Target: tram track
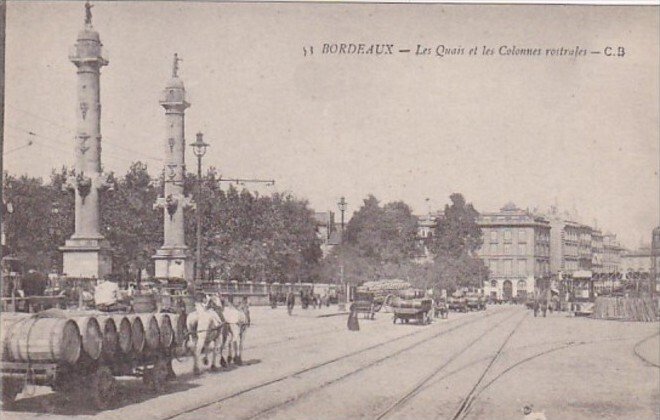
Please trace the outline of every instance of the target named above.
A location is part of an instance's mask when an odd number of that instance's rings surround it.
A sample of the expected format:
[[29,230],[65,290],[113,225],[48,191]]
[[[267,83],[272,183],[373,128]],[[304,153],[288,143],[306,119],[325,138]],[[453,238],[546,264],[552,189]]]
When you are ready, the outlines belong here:
[[[461,402],[459,408],[454,415],[453,420],[466,418],[473,404],[484,392],[505,375],[525,364],[553,353],[593,344],[620,341],[637,340],[639,337],[621,337],[581,341],[573,341],[557,340],[511,348],[507,351],[502,350],[524,320],[525,315],[509,334],[498,350],[492,355],[471,361],[451,371],[429,383],[429,380],[436,376],[442,369],[437,370],[427,376],[428,380],[423,380],[419,382],[420,387],[416,387],[391,406],[392,410],[388,409],[387,414],[394,413],[394,408],[399,408],[411,402],[415,396],[430,389],[449,378],[479,364],[488,361],[488,364],[468,394]],[[480,388],[479,386],[498,358],[504,354],[511,353],[533,347],[545,346],[554,344],[554,346],[527,356],[509,365],[494,376]],[[475,342],[482,338],[486,334],[482,334]],[[653,338],[658,333],[646,338],[645,339]],[[377,419],[385,417],[381,414]],[[451,360],[442,365],[448,365]],[[443,418],[438,416],[437,419]]]
[[[285,381],[330,365],[368,352],[421,334],[429,330],[423,328],[383,342],[379,342],[374,344],[312,365],[242,389],[232,393],[213,400],[167,416],[163,419],[173,419],[213,405],[218,404],[272,385],[280,383]],[[441,325],[445,326],[457,322],[448,329],[444,329],[436,333],[429,337],[417,341],[413,344],[405,347],[405,351],[415,347],[418,345],[436,338],[462,327],[488,318],[495,315],[504,313],[499,311],[498,312],[488,313],[480,317],[471,318],[464,322],[459,322],[465,318],[451,320]],[[246,418],[257,418],[294,402],[301,397],[296,395],[296,397],[251,415]],[[356,370],[361,371],[367,368],[363,367]],[[322,388],[331,384],[323,384]],[[399,354],[404,351],[398,351],[395,353]],[[358,372],[348,373],[352,375]]]
[[502,351],[511,338],[515,333],[526,318],[530,314],[526,312],[519,322],[514,327],[500,346],[497,351],[481,374],[476,382],[462,402],[458,409],[452,418],[454,420],[464,419],[468,414],[474,399],[474,394],[486,375],[490,370],[502,353]]
[[[292,405],[304,398],[310,395],[355,375],[404,353],[420,345],[433,340],[441,336],[449,333],[469,323],[465,323],[441,332],[405,347],[394,352],[386,355],[359,367],[331,380],[325,382],[315,387],[308,389],[304,392],[277,404],[260,411],[248,417],[243,418],[243,420],[252,420],[266,417],[267,415]],[[478,320],[483,320],[496,314],[488,314],[486,317],[477,319]],[[509,317],[498,322],[497,326],[511,318]],[[489,332],[487,330],[482,336]]]
[[[375,417],[376,420],[380,420],[394,413],[404,406],[417,395],[425,389],[425,387],[428,383],[466,351],[472,347],[499,326],[517,315],[515,312],[513,315],[504,319],[482,333],[474,339],[454,353],[440,365],[420,380],[406,393],[395,401]],[[527,317],[524,315],[514,329]]]

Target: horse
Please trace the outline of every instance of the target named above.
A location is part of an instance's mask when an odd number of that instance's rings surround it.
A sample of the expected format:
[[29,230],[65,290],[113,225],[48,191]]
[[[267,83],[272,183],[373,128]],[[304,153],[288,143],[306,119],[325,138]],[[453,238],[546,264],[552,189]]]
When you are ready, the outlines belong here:
[[[220,354],[220,364],[224,367],[229,363],[235,362],[238,366],[242,364],[242,356],[245,333],[250,324],[249,306],[246,299],[237,307],[227,300],[221,298],[217,295],[210,296],[210,306],[217,311],[219,315],[223,320],[223,326],[221,334],[222,338],[219,352]],[[226,361],[223,354],[226,345],[228,349],[228,355]]]
[[[195,310],[187,316],[186,323],[189,334],[186,340],[192,336],[194,365],[193,370],[194,375],[198,375],[201,373],[199,367],[199,358],[203,351],[207,352],[210,344],[212,353],[211,371],[217,371],[218,369],[216,365],[218,342],[222,337],[222,331],[224,322],[218,312],[209,307],[209,301],[203,303],[199,302],[195,302]],[[206,354],[204,357],[205,364],[209,363]]]

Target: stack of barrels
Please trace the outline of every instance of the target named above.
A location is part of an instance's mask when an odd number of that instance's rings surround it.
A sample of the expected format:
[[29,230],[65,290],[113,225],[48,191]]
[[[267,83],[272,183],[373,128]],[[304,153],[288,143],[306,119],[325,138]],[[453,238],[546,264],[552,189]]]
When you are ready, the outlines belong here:
[[155,355],[168,354],[183,344],[185,337],[185,315],[158,313],[136,314],[114,314],[99,312],[79,312],[51,310],[36,314],[6,313],[0,314],[0,351],[2,361],[9,362],[75,364],[83,360],[102,361],[109,364]]
[[592,318],[601,319],[624,320],[630,321],[651,322],[657,320],[657,313],[656,306],[653,301],[649,298],[619,297],[598,297],[595,301]]

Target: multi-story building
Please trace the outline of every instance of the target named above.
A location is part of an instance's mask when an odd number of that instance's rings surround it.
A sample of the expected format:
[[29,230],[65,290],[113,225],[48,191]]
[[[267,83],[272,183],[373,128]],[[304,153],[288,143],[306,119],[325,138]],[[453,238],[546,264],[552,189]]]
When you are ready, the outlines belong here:
[[[560,214],[554,206],[545,217],[548,219],[551,227],[550,235],[551,249],[550,270],[552,274],[564,273],[571,274],[580,269],[580,246],[581,228],[583,225],[571,220],[567,214]],[[583,240],[582,251],[584,253],[586,249],[586,234]]]
[[592,227],[582,224],[580,224],[578,228],[578,266],[579,270],[592,270],[592,260],[593,256],[592,251]]
[[591,244],[592,262],[591,261],[592,268],[593,273],[603,273],[603,265],[604,251],[603,234],[599,229],[595,228],[591,232]]
[[617,273],[621,272],[621,255],[623,250],[615,234],[609,233],[605,233],[603,236],[603,250],[602,273]]
[[535,279],[547,276],[550,271],[550,224],[546,219],[516,207],[513,203],[509,203],[498,212],[480,214],[478,222],[483,234],[483,244],[477,253],[489,270],[489,281],[484,286],[485,293],[492,298],[508,300],[515,298],[524,299],[535,290]]

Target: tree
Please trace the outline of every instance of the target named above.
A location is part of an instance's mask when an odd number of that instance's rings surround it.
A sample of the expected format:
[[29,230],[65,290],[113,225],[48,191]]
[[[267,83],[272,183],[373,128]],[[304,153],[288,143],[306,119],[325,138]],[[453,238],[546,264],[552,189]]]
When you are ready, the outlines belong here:
[[162,213],[152,208],[159,194],[159,189],[148,173],[146,164],[139,162],[134,162],[124,176],[116,181],[116,188],[112,191],[106,191],[101,198],[102,233],[110,243],[113,249],[113,272],[123,277],[127,276],[131,271],[139,275],[140,271],[153,265],[152,257],[162,242],[162,234],[163,228]]
[[452,204],[445,206],[444,214],[437,222],[431,245],[431,250],[436,257],[446,257],[459,258],[465,255],[473,255],[476,250],[479,249],[483,242],[482,233],[477,221],[479,214],[474,208],[472,204],[466,202],[463,196],[458,193],[454,193],[450,197]]
[[402,201],[392,202],[380,207],[379,202],[373,195],[369,195],[364,201],[363,205],[353,216],[346,227],[346,245],[350,245],[353,251],[362,257],[373,260],[378,263],[403,263],[411,260],[415,255],[418,247],[417,238],[417,220],[412,214],[410,207]]
[[442,287],[450,290],[465,286],[480,287],[488,276],[488,270],[480,259],[476,256],[476,252],[483,243],[482,233],[477,221],[479,214],[470,203],[467,203],[461,194],[455,193],[450,196],[452,204],[445,206],[444,214],[437,222],[431,245],[431,251],[434,255],[434,264],[432,278],[432,282]]

